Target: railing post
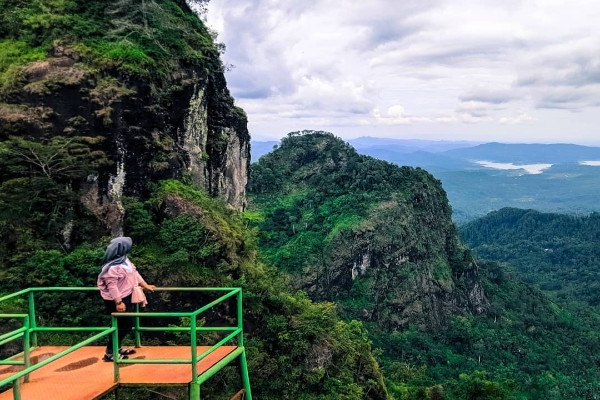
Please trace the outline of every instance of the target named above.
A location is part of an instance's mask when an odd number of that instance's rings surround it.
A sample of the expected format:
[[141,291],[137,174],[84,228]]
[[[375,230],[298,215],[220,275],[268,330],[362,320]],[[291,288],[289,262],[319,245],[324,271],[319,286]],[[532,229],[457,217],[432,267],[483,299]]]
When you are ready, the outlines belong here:
[[242,378],[243,385],[245,390],[245,398],[248,400],[252,400],[252,397],[248,370],[246,354],[245,349],[244,350],[240,356],[240,363]]
[[[135,347],[140,349],[141,345],[140,324],[139,319],[139,315],[136,315],[135,318],[135,328],[134,326],[135,334]],[[140,314],[139,313],[140,311],[139,308],[139,303],[135,303],[136,309],[136,313]]]
[[120,379],[119,373],[118,356],[119,358],[118,345],[119,347],[118,338],[118,328],[117,317],[111,314],[111,327],[115,330],[111,333],[112,337],[113,363],[113,369],[114,383],[118,383]]
[[28,297],[29,320],[30,328],[31,333],[32,331],[31,340],[31,344],[34,348],[38,346],[37,336],[37,332],[35,329],[37,328],[35,314],[34,291],[29,288]]
[[198,383],[197,362],[197,316],[193,314],[190,318],[191,354],[192,383]]
[[16,400],[21,400],[20,385],[19,379],[18,379],[13,382],[13,399]]
[[190,382],[189,387],[189,400],[200,400],[200,383]]
[[[25,316],[24,323],[26,330],[24,334],[24,346],[23,350],[24,356],[24,368],[27,369],[31,366],[30,353],[30,332],[31,334],[30,327],[30,320],[29,316]],[[26,374],[24,377],[24,382],[28,384],[29,380],[30,374]]]
[[241,288],[240,288],[237,295],[237,313],[238,329],[240,329],[240,334],[238,338],[238,344],[239,348],[244,346],[243,331],[243,303],[242,292]]
[[246,354],[244,346],[243,329],[243,301],[242,290],[240,287],[237,298],[238,318],[238,329],[240,329],[240,333],[238,339],[238,345],[244,349],[240,357],[240,365],[242,380],[244,386],[245,392],[245,398],[248,400],[252,400],[251,388],[250,385]]

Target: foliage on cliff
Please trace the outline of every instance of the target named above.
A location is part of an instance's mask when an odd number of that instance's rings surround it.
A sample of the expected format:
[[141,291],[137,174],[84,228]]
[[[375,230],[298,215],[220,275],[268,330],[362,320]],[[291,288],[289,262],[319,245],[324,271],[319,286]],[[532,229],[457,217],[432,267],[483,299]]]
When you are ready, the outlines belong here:
[[[147,281],[162,286],[242,287],[244,291],[245,326],[251,382],[256,397],[262,399],[386,399],[382,374],[373,356],[370,341],[360,322],[342,322],[333,303],[313,303],[301,293],[294,294],[289,290],[285,277],[256,261],[256,231],[249,228],[241,214],[228,208],[223,202],[177,181],[166,181],[156,187],[147,201],[131,198],[126,202],[125,232],[133,238],[134,244],[131,257]],[[30,286],[94,286],[106,240],[91,242],[67,253],[54,250],[33,249],[28,258],[3,273],[0,291],[7,292]],[[56,322],[71,324],[84,322],[88,325],[109,323],[101,313],[101,301],[97,297],[96,303],[69,301],[54,295],[36,302],[47,325]],[[214,377],[202,393],[212,399],[229,399],[240,387],[237,371],[231,371],[224,376]],[[152,310],[167,310],[199,300],[193,297],[180,299],[156,294],[151,297]],[[162,342],[178,338],[156,337]]]
[[491,213],[460,228],[461,235],[479,256],[484,259],[510,263],[523,277],[525,281],[537,286],[543,290],[554,295],[564,303],[581,301],[594,306],[600,305],[600,248],[597,243],[600,236],[600,214],[594,213],[587,216],[573,216],[510,208],[506,208]]
[[241,208],[248,167],[249,137],[244,113],[235,106],[226,86],[218,45],[205,25],[183,0],[119,0],[114,2],[63,0],[0,0],[0,249],[0,260],[9,265],[20,262],[31,254],[32,249],[71,250],[81,243],[121,232],[124,208],[120,198],[125,195],[147,198],[155,181],[174,178],[184,180],[226,199],[236,208]]
[[558,305],[550,298],[538,290],[521,282],[518,274],[496,263],[479,261],[483,282],[490,304],[488,313],[481,315],[459,315],[452,318],[446,330],[421,332],[413,328],[396,332],[383,332],[367,326],[376,346],[385,349],[379,360],[388,381],[388,389],[393,398],[406,400],[429,399],[461,400],[466,399],[508,399],[512,400],[541,399],[555,400],[570,399],[593,399],[600,390],[600,342],[596,327],[600,321],[599,317],[587,312],[575,312]]
[[406,327],[412,323],[425,327],[444,327],[449,316],[461,312],[481,312],[487,304],[477,277],[477,270],[466,248],[461,245],[450,217],[451,211],[440,183],[424,170],[397,166],[356,153],[349,145],[329,133],[308,131],[289,134],[273,152],[264,156],[253,166],[250,183],[250,206],[260,211],[263,219],[258,225],[262,232],[260,246],[267,261],[292,274],[297,286],[307,290],[312,298],[338,301],[346,315],[374,322],[388,330]]
[[[598,392],[599,363],[597,335],[591,328],[596,322],[595,317],[581,318],[559,306],[541,292],[522,283],[518,275],[497,264],[481,261],[476,268],[470,253],[460,244],[443,191],[436,180],[423,170],[397,167],[368,157],[359,156],[346,144],[326,132],[291,133],[272,153],[264,155],[253,167],[250,184],[251,206],[256,209],[255,219],[261,230],[260,244],[265,260],[291,273],[296,285],[305,288],[316,298],[336,299],[344,315],[362,318],[377,348],[391,398],[398,400],[435,399],[453,400],[476,399],[586,399]],[[441,287],[450,292],[469,292],[476,282],[483,287],[479,305],[485,305],[483,314],[468,309],[435,308],[436,301],[445,304],[457,302],[453,297],[430,288]],[[401,302],[413,295],[420,298],[414,303]],[[394,254],[378,264],[381,254]],[[389,313],[382,312],[386,303],[391,306]],[[360,256],[351,258],[346,254],[354,252]],[[339,268],[342,278],[331,268]],[[393,318],[406,318],[403,324]],[[411,283],[403,286],[403,279]]]
[[181,63],[205,66],[207,71],[213,73],[221,70],[218,51],[207,28],[182,0],[119,0],[108,3],[100,1],[54,0],[1,0],[0,5],[0,31],[2,55],[0,67],[2,90],[18,83],[23,71],[19,69],[32,61],[44,59],[58,46],[71,48],[82,56],[80,61],[86,68],[101,69],[108,67],[134,75],[159,75],[166,77]]

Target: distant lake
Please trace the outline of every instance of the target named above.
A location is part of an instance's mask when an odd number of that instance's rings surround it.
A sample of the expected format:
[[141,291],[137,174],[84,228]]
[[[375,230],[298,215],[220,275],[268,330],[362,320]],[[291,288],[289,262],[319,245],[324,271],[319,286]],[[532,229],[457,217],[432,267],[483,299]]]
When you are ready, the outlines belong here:
[[[475,161],[475,163],[488,168],[498,169],[505,170],[516,170],[521,169],[525,171],[530,174],[541,174],[545,170],[551,167],[553,164],[526,164],[520,165],[512,163],[499,163],[481,160],[482,161]],[[595,162],[594,160],[590,162]]]
[[580,165],[595,166],[600,166],[600,161],[583,161],[579,162]]

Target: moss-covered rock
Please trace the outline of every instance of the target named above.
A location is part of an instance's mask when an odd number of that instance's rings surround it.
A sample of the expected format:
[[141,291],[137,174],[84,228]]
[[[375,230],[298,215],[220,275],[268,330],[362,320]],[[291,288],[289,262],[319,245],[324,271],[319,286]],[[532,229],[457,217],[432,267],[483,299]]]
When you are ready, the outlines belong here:
[[[0,139],[9,146],[17,137],[45,145],[57,136],[69,138],[90,137],[101,139],[90,145],[90,152],[101,153],[110,161],[76,179],[55,181],[57,185],[68,185],[80,200],[71,209],[83,208],[97,218],[98,231],[114,235],[122,232],[123,213],[122,196],[147,196],[154,181],[171,178],[182,179],[223,199],[236,209],[243,209],[249,161],[249,137],[245,115],[240,113],[227,89],[219,49],[208,29],[184,1],[160,0],[79,1],[73,0],[9,1],[1,0],[0,5],[0,100]],[[71,225],[81,214],[71,213],[60,217],[56,227],[63,225],[63,229],[47,233],[64,246],[75,238],[64,238],[65,227]],[[30,159],[12,160],[24,166],[19,171],[2,175],[2,184],[36,174],[31,168],[26,173]],[[26,221],[11,221],[8,225],[31,223]]]
[[261,158],[253,167],[251,185],[251,206],[262,212],[264,220],[257,225],[266,232],[260,243],[270,262],[293,274],[296,287],[307,290],[312,298],[339,302],[342,309],[348,316],[375,323],[389,331],[415,324],[424,329],[444,327],[451,315],[464,312],[478,314],[485,310],[487,303],[475,264],[467,249],[461,244],[451,217],[451,210],[441,183],[424,170],[398,166],[357,154],[350,146],[329,133],[308,131],[289,134],[277,149]]

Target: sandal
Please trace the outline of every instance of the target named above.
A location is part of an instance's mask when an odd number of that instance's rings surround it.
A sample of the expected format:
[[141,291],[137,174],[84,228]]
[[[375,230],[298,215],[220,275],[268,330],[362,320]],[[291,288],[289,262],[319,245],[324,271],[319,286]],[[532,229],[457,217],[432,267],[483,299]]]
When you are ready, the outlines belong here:
[[120,350],[119,348],[119,354],[125,356],[131,355],[136,353],[136,350],[132,349],[125,349],[121,348]]
[[[113,354],[105,354],[102,359],[105,362],[112,362],[114,361],[114,357]],[[126,355],[119,354],[118,359],[127,359],[130,358]]]

